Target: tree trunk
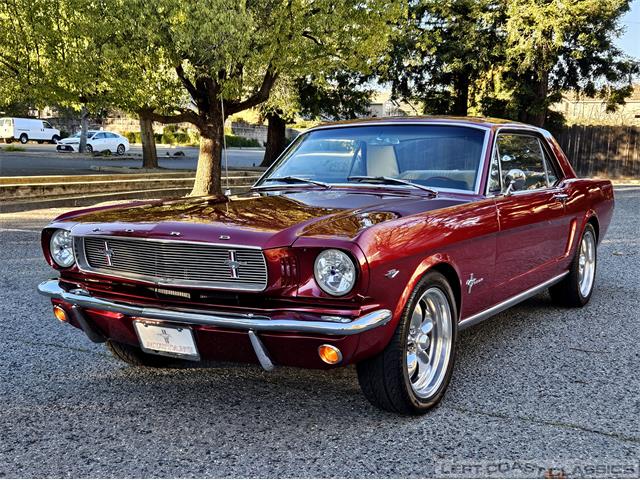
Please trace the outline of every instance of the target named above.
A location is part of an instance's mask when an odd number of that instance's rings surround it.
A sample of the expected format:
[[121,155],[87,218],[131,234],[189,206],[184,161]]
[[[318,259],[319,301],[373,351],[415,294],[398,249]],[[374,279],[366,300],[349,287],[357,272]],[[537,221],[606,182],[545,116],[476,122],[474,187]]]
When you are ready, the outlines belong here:
[[286,146],[286,121],[275,112],[267,114],[268,125],[266,149],[261,166],[264,167],[270,167],[284,150]]
[[81,109],[81,133],[79,145],[79,149],[78,149],[80,153],[84,153],[86,150],[87,135],[88,127],[88,121],[89,113],[86,105],[83,105]]
[[546,71],[536,72],[536,73],[532,82],[532,97],[525,108],[519,119],[525,123],[528,123],[540,127],[544,127],[548,108],[548,93],[549,73]]
[[143,162],[142,167],[146,169],[156,169],[159,167],[156,147],[153,126],[153,121],[147,111],[139,111],[139,118],[143,157]]
[[222,116],[220,113],[219,118],[213,118],[211,123],[200,129],[200,148],[195,181],[191,196],[222,195],[221,176],[221,161],[223,133]]
[[467,116],[468,110],[469,86],[469,77],[465,75],[460,75],[455,78],[453,87],[454,89],[454,102],[451,114],[459,116]]

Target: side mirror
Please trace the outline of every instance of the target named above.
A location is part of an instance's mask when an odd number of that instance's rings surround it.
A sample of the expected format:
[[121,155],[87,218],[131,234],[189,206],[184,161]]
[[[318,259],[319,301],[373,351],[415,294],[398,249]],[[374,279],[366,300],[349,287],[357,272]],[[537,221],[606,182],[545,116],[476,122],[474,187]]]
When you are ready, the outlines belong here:
[[507,187],[505,191],[505,195],[510,195],[514,191],[523,190],[526,185],[526,175],[522,170],[518,169],[512,169],[507,172],[505,179],[505,183]]

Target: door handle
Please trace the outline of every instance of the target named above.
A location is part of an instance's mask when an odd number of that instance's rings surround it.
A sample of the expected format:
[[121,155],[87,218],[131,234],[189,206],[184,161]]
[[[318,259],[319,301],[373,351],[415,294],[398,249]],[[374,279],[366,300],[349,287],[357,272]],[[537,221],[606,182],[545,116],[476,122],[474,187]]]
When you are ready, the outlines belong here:
[[570,195],[562,193],[558,193],[553,195],[553,198],[564,203],[568,200],[569,196]]

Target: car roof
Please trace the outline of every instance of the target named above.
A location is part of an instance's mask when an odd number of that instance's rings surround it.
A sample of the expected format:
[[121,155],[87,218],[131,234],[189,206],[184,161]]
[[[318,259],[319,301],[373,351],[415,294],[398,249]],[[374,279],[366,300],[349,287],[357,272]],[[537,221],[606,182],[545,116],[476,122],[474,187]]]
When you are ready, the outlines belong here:
[[490,129],[510,127],[517,128],[524,128],[540,130],[536,127],[523,123],[510,120],[487,117],[457,116],[396,116],[394,117],[377,117],[324,123],[310,129],[310,130],[344,126],[362,126],[376,124],[405,124],[409,123],[414,124],[453,124],[485,127]]

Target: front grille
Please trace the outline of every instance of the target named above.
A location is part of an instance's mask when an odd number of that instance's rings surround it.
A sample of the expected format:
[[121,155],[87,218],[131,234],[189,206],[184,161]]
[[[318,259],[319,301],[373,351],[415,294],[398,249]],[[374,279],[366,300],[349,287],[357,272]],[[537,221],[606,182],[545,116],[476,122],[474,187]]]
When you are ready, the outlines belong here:
[[232,248],[201,243],[191,243],[179,241],[162,241],[99,236],[74,237],[78,266],[83,270],[119,277],[152,282],[159,285],[255,291],[265,290],[267,283],[267,268],[263,252],[259,249],[241,248]]

